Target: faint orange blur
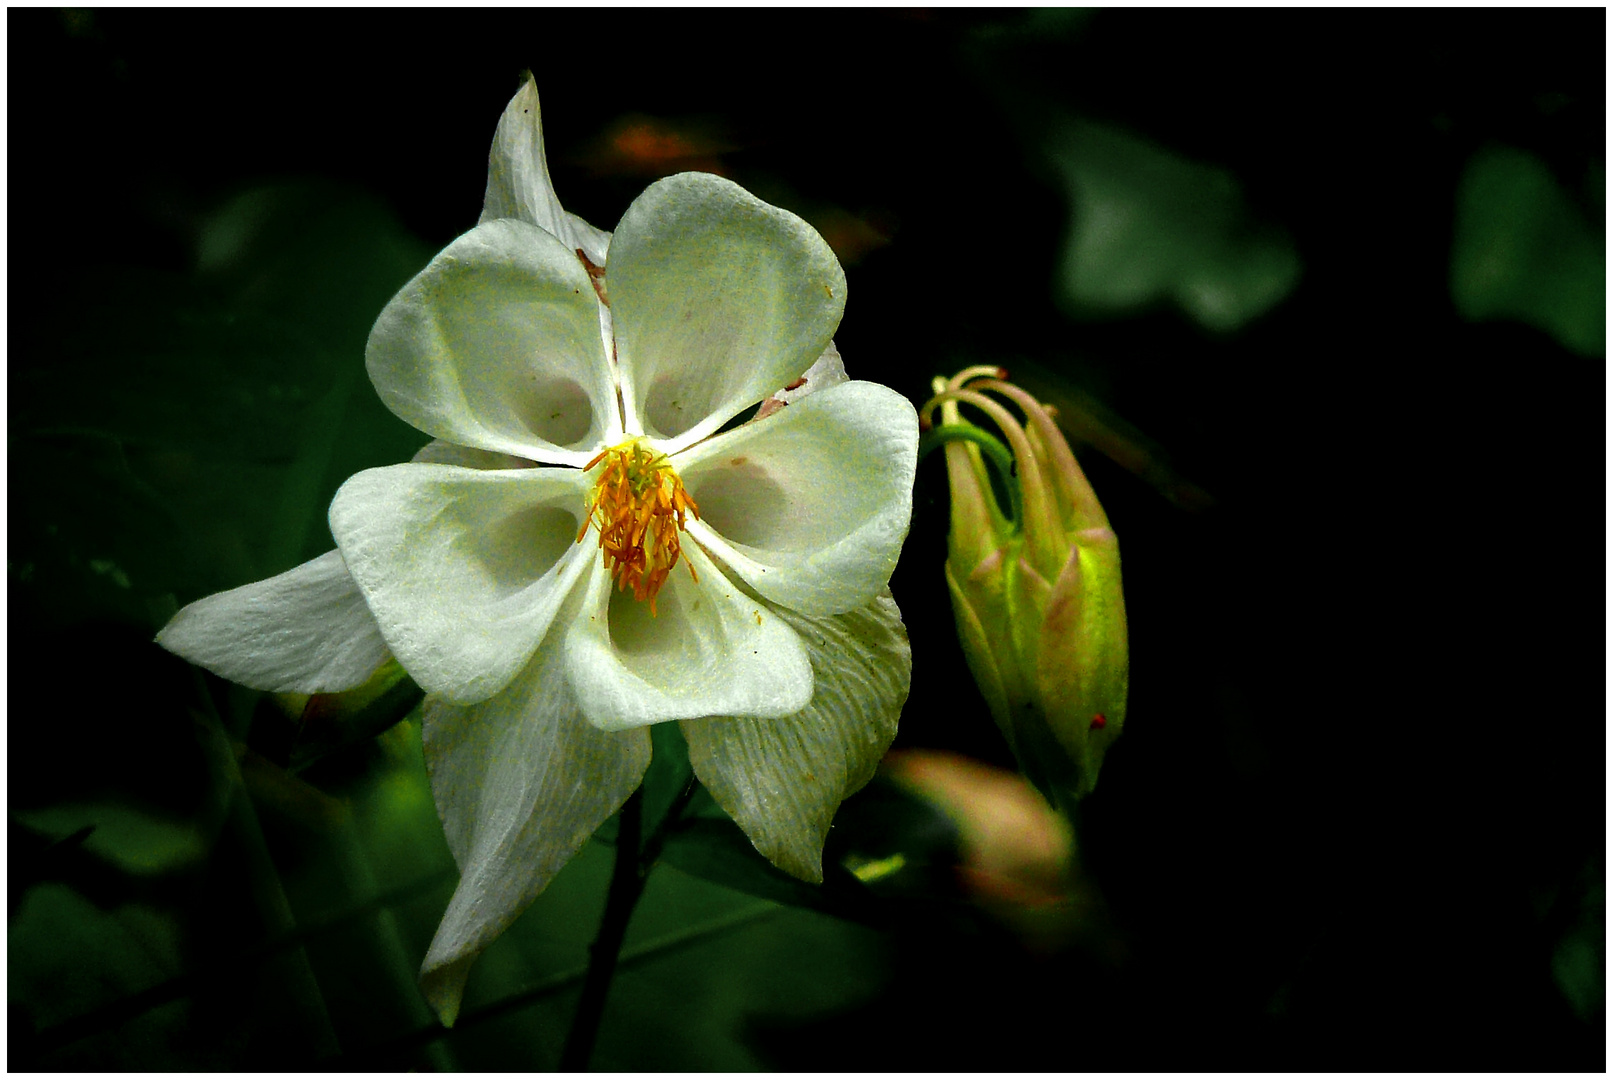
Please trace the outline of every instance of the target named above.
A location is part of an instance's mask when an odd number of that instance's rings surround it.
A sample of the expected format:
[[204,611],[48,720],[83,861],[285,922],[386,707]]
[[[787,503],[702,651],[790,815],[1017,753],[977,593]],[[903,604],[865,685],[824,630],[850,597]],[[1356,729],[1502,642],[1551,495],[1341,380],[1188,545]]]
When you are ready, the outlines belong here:
[[621,176],[655,178],[685,171],[698,171],[729,175],[721,156],[734,152],[735,147],[708,125],[697,121],[672,121],[631,113],[613,122],[604,133],[575,155],[574,160],[596,176]]
[[808,221],[823,237],[843,265],[856,265],[871,252],[890,244],[894,225],[876,215],[860,216],[838,207],[830,207],[806,215]]
[[952,820],[959,833],[961,862],[955,869],[958,882],[970,898],[1015,933],[1029,952],[1047,955],[1075,945],[1113,960],[1122,948],[1109,923],[1104,902],[1094,886],[1081,875],[1073,831],[1026,779],[1017,773],[950,752],[926,749],[907,749],[888,753],[881,767],[885,775],[936,806]]

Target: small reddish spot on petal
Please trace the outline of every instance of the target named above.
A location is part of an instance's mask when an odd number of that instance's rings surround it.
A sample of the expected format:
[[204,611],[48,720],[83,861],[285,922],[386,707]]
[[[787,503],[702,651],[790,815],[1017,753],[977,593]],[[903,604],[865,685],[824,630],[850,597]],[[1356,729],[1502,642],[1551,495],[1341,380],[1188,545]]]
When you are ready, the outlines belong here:
[[609,307],[609,303],[604,268],[593,263],[582,248],[575,248],[575,253],[584,266],[588,274],[592,285],[600,301],[604,306]]
[[1103,713],[1095,713],[1091,722],[1091,729],[1094,730],[1100,729],[1106,726],[1107,720]]

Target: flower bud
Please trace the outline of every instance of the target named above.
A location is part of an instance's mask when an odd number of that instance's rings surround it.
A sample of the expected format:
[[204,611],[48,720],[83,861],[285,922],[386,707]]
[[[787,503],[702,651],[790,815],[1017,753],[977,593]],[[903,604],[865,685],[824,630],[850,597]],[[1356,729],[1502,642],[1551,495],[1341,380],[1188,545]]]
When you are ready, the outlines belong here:
[[[1097,498],[1048,410],[996,368],[969,368],[949,381],[935,379],[936,396],[923,410],[927,421],[939,406],[943,423],[931,436],[945,443],[952,507],[946,577],[965,657],[982,693],[1027,776],[1056,805],[1070,805],[1093,790],[1104,754],[1124,724],[1128,674],[1127,636],[1117,539]],[[961,419],[959,403],[979,408],[1001,430],[1008,446]],[[992,489],[987,460],[995,464],[1012,507],[1006,515]],[[1023,425],[997,397],[1014,402],[1025,416]]]

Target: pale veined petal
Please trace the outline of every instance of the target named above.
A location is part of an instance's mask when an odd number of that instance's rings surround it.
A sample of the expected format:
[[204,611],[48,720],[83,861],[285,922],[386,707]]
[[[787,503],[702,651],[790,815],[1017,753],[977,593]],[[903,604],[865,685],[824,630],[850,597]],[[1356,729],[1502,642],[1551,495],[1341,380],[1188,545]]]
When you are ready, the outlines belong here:
[[203,598],[181,609],[155,638],[166,649],[229,680],[260,690],[309,694],[339,692],[364,684],[390,656],[380,629],[338,551],[332,551],[277,576]]
[[683,564],[676,566],[659,593],[653,616],[649,604],[615,588],[597,552],[581,612],[568,628],[566,654],[570,684],[589,723],[610,731],[668,720],[707,715],[785,716],[801,710],[812,696],[812,675],[806,652],[797,634],[764,604],[752,600],[724,576],[693,543],[685,543],[682,554],[698,575],[698,584]]
[[423,709],[423,742],[434,798],[462,877],[427,954],[421,973],[422,989],[446,1026],[455,1022],[469,968],[484,949],[513,922],[596,830],[640,784],[652,755],[648,729],[604,732],[586,723],[566,686],[557,634],[509,687],[489,700],[466,708],[429,695]]
[[607,277],[628,429],[653,437],[657,448],[670,454],[717,430],[724,422],[800,376],[823,352],[838,325],[845,302],[845,277],[824,239],[798,217],[761,201],[731,182],[705,173],[685,173],[653,183],[629,208],[613,236]]
[[422,688],[459,704],[475,703],[497,693],[521,670],[538,646],[579,574],[598,556],[575,543],[586,481],[578,470],[539,468],[502,471],[476,471],[448,465],[406,464],[364,471],[349,479],[337,493],[330,510],[330,526],[348,566],[396,658]]
[[553,185],[547,164],[536,81],[529,79],[508,104],[500,120],[489,156],[489,174],[480,223],[509,218],[519,219],[553,234],[572,252],[580,248],[594,265],[604,267],[611,234],[596,228],[562,208]]
[[888,583],[910,523],[918,434],[916,411],[905,398],[884,386],[853,380],[828,387],[763,418],[735,428],[687,450],[672,460],[687,490],[698,505],[702,520],[690,523],[689,532],[763,597],[809,615],[832,614],[862,606]]
[[809,654],[814,680],[813,700],[802,712],[776,719],[718,717],[681,722],[695,774],[764,855],[782,870],[807,881],[822,881],[822,848],[833,817],[842,800],[866,784],[894,738],[899,715],[910,688],[911,651],[895,601],[886,592],[857,610],[817,620],[779,609],[778,615],[798,632]]
[[457,444],[553,464],[584,465],[600,444],[619,441],[621,428],[615,390],[600,334],[599,304],[585,268],[555,237],[520,220],[496,220],[479,226],[455,240],[389,302],[372,329],[366,352],[367,369],[381,399],[395,414],[422,431]]

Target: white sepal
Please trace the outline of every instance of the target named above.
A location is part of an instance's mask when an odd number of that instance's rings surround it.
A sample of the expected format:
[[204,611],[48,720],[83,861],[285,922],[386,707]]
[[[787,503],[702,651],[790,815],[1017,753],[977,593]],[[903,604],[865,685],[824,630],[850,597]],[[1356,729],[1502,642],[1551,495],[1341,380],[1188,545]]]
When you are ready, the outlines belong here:
[[646,729],[606,733],[586,723],[567,689],[558,640],[544,648],[516,681],[492,699],[469,707],[454,706],[433,695],[425,700],[422,728],[425,757],[445,835],[463,875],[424,960],[421,987],[444,1024],[451,1026],[457,1016],[468,970],[483,950],[519,916],[593,833],[641,783],[651,757],[651,739]]
[[156,636],[157,643],[195,664],[242,685],[271,692],[334,693],[363,685],[390,656],[378,625],[338,551],[332,551],[277,576],[206,597],[184,607]]
[[611,236],[563,209],[555,191],[547,164],[536,80],[529,79],[507,105],[499,123],[489,157],[489,174],[480,223],[511,217],[546,230],[574,252],[579,247],[596,266],[604,266]]

